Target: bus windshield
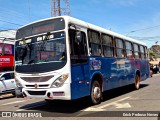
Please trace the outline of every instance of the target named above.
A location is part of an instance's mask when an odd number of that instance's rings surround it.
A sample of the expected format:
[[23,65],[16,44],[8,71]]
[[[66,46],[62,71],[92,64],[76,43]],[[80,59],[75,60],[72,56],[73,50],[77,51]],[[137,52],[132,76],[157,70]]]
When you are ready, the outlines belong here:
[[32,73],[47,72],[58,69],[62,68],[66,63],[66,52],[65,35],[64,30],[63,32],[49,33],[49,32],[45,34],[32,37],[25,39],[24,38],[21,40],[16,42],[15,51],[15,60],[16,68],[15,68],[17,72],[28,73]]

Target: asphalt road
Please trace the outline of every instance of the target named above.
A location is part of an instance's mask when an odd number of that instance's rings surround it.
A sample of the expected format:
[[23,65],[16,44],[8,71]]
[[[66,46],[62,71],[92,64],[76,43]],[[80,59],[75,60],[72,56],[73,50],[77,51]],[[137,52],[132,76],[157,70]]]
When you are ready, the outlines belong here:
[[[59,119],[71,119],[70,117],[72,117],[72,119],[81,119],[81,118],[86,119],[95,119],[99,118],[100,119],[105,119],[110,117],[110,119],[130,119],[137,120],[137,118],[142,119],[148,119],[148,120],[152,119],[156,120],[159,118],[156,116],[160,111],[160,74],[156,74],[151,78],[150,78],[145,81],[141,82],[141,86],[139,90],[134,90],[133,86],[128,86],[108,91],[104,93],[104,99],[102,103],[98,105],[91,105],[89,101],[88,102],[88,97],[76,100],[70,101],[56,101],[49,103],[45,101],[42,99],[38,99],[16,98],[10,94],[4,95],[0,97],[0,111],[11,111],[17,113],[25,113],[31,112],[35,113],[35,111],[38,115],[42,115],[42,117],[48,117],[45,119],[52,119],[52,120],[56,118]],[[43,118],[33,118],[38,120]],[[13,119],[17,119],[16,115]],[[2,118],[5,119],[7,118]]]

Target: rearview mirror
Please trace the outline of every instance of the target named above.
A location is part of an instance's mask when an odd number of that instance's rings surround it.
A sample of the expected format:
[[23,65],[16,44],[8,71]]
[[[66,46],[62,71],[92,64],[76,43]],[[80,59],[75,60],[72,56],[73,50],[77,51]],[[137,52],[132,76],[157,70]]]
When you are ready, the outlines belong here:
[[2,81],[6,79],[3,77],[1,78],[0,79]]

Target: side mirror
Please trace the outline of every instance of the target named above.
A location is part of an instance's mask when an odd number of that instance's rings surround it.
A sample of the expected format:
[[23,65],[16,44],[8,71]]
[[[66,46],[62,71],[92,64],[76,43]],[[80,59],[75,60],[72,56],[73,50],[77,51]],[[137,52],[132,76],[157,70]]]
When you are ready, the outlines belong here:
[[0,77],[0,81],[6,80],[5,79],[3,76],[1,79]]

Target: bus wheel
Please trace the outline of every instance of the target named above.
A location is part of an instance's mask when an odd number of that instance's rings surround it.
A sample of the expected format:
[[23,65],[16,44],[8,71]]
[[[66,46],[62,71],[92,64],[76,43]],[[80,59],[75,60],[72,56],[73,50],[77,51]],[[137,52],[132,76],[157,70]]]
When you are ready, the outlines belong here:
[[45,99],[46,102],[50,104],[51,103],[53,103],[53,100],[49,99]]
[[15,96],[16,96],[15,92],[12,92],[12,95]]
[[93,104],[99,104],[101,101],[102,94],[100,85],[98,81],[93,81],[91,89],[91,100]]
[[140,77],[137,73],[135,80],[135,88],[138,90],[140,87]]

